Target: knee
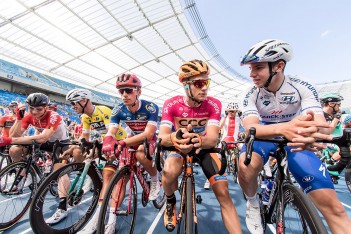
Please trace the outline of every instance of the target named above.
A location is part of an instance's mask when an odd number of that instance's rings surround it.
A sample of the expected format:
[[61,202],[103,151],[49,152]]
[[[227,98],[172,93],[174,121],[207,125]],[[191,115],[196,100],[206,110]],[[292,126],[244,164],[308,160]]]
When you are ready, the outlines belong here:
[[224,186],[223,185],[219,186],[216,186],[220,188],[216,189],[214,189],[215,194],[217,199],[221,206],[227,206],[228,203],[232,203],[231,197],[230,197],[228,189],[228,186]]

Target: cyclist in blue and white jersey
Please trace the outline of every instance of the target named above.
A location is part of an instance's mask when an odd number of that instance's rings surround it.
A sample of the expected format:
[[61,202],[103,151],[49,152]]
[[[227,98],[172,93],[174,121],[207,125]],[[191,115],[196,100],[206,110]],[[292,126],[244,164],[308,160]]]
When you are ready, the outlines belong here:
[[[250,65],[250,75],[255,85],[245,94],[243,102],[243,123],[246,131],[255,126],[257,137],[269,139],[278,136],[283,136],[291,141],[286,148],[288,155],[288,167],[294,177],[324,216],[330,228],[333,233],[349,233],[348,229],[351,224],[343,206],[338,199],[331,180],[323,164],[312,151],[321,145],[316,143],[316,138],[331,139],[329,125],[325,120],[318,96],[317,91],[312,84],[295,77],[284,76],[284,71],[286,64],[292,58],[292,47],[284,41],[271,39],[262,41],[254,45],[242,59],[241,65]],[[257,184],[257,177],[268,157],[276,152],[276,144],[256,141],[254,145],[254,150],[251,163],[247,167],[244,162],[246,147],[243,148],[239,163],[239,182],[247,198],[246,224],[251,233],[263,233],[258,201],[256,196]]]
[[[116,170],[124,166],[124,160],[118,161],[115,156],[115,144],[117,144],[120,152],[126,147],[134,147],[137,151],[136,158],[149,174],[151,178],[149,200],[154,200],[159,196],[160,188],[160,184],[156,167],[152,167],[152,161],[147,159],[144,154],[144,148],[142,144],[146,136],[150,146],[150,153],[153,152],[156,139],[155,134],[157,127],[158,107],[155,103],[139,99],[141,92],[141,81],[136,75],[130,74],[122,74],[117,79],[116,86],[121,96],[123,102],[117,106],[112,110],[111,119],[108,131],[103,140],[103,146],[102,150],[107,158],[108,161],[105,166],[103,172],[103,185],[98,204],[95,213],[89,222],[80,233],[94,233],[97,227],[98,217],[105,192]],[[117,141],[115,137],[119,124],[123,121],[132,132],[134,134],[123,140]],[[116,215],[111,215],[106,226],[105,233],[115,233],[115,229]],[[125,187],[122,192],[124,195]],[[112,210],[116,209],[111,207]]]

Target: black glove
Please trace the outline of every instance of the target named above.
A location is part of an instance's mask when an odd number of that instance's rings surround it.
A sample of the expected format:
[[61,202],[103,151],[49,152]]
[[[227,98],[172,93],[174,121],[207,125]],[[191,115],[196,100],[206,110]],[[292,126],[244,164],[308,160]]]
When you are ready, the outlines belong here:
[[228,116],[228,111],[225,111],[225,116]]
[[334,117],[335,118],[339,119],[340,121],[341,116],[341,112],[340,114],[339,112],[335,114]]

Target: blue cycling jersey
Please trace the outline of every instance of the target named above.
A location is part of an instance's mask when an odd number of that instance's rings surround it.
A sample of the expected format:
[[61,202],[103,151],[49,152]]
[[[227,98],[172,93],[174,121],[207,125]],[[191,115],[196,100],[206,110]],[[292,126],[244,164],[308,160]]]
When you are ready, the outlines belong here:
[[159,108],[155,103],[143,100],[139,100],[139,107],[137,111],[133,113],[122,103],[117,106],[112,110],[110,126],[115,126],[117,127],[121,120],[136,134],[139,134],[143,132],[148,124],[153,125],[157,127],[158,115]]

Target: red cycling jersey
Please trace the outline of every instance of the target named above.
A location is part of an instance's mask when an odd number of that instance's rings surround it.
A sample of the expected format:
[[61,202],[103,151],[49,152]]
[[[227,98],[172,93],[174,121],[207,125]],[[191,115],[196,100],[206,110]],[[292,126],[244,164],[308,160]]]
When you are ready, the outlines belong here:
[[9,115],[5,116],[4,116],[0,118],[0,127],[3,127],[2,136],[7,137],[9,137],[9,133],[10,129],[13,125],[16,119],[15,116]]
[[65,124],[61,116],[57,113],[53,111],[47,110],[43,117],[40,119],[36,119],[30,114],[25,115],[23,119],[22,120],[21,126],[23,129],[27,129],[30,124],[37,130],[41,133],[45,129],[51,129],[56,132],[50,137],[49,141],[62,140],[70,139],[69,138],[68,132]]
[[203,135],[206,133],[206,127],[212,125],[219,126],[221,107],[221,102],[217,99],[212,97],[208,97],[202,102],[200,106],[196,107],[191,107],[185,103],[185,97],[181,96],[176,96],[165,101],[163,108],[162,114],[162,118],[160,126],[167,126],[172,129],[186,128],[188,124],[191,124],[194,132]]

